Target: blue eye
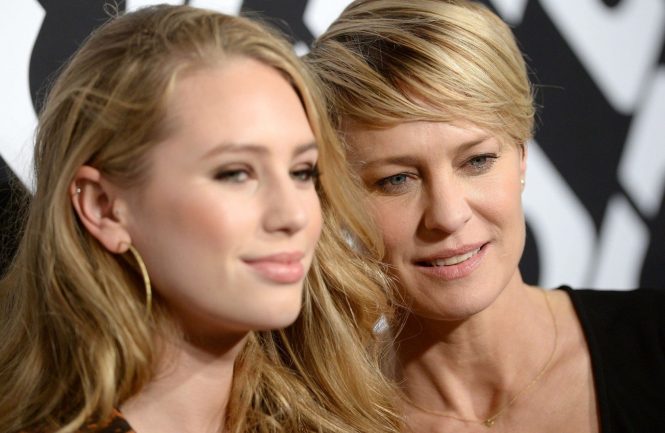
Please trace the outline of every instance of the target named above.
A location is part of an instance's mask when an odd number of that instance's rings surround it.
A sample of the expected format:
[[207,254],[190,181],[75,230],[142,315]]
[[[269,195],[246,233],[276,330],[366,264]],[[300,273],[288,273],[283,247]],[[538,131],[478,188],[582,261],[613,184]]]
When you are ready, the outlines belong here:
[[470,167],[472,171],[479,174],[484,172],[488,170],[493,166],[495,162],[499,155],[493,154],[484,154],[475,156],[468,160],[466,164]]
[[215,174],[215,179],[221,181],[225,182],[240,183],[245,181],[249,179],[249,174],[246,170],[239,169],[235,170],[224,170],[219,172]]
[[383,184],[388,183],[391,185],[399,185],[403,184],[407,181],[408,177],[404,174],[398,174],[389,177],[382,180]]
[[398,194],[403,192],[410,187],[412,182],[414,181],[413,176],[406,173],[398,173],[378,180],[375,184],[377,189],[382,192],[388,194]]

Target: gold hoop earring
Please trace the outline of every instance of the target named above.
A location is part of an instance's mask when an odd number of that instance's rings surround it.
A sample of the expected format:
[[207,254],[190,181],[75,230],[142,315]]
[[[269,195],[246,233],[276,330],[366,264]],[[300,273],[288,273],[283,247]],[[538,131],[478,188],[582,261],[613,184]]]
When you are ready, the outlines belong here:
[[143,260],[138,251],[130,244],[128,248],[133,255],[140,268],[144,283],[145,292],[146,296],[146,312],[147,316],[151,316],[152,295],[151,284],[147,269]]

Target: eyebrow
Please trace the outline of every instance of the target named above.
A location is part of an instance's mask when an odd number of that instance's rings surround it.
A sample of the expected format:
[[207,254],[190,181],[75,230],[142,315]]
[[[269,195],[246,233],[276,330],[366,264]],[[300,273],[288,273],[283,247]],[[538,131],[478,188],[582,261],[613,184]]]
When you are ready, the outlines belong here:
[[[203,159],[222,153],[252,153],[263,156],[270,153],[269,146],[250,143],[230,143],[222,143],[214,147],[205,153],[204,152]],[[318,149],[318,146],[316,142],[311,142],[296,146],[292,153],[294,157],[313,149]]]
[[[363,169],[371,168],[376,166],[387,165],[402,165],[411,166],[419,164],[421,159],[408,154],[407,154],[405,155],[399,155],[386,157],[368,161],[360,161],[356,162],[357,166]],[[492,137],[490,134],[475,138],[463,143],[454,150],[459,153],[467,151],[472,148],[483,143]]]

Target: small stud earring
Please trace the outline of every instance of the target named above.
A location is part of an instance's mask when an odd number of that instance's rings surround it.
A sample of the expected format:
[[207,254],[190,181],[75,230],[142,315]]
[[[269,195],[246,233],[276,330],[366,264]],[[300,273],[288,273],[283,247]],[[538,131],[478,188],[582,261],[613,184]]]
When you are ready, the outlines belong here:
[[525,179],[523,178],[521,178],[520,181],[522,187],[526,186],[525,185]]
[[81,188],[77,186],[75,190],[75,194],[78,195],[82,194],[81,193]]

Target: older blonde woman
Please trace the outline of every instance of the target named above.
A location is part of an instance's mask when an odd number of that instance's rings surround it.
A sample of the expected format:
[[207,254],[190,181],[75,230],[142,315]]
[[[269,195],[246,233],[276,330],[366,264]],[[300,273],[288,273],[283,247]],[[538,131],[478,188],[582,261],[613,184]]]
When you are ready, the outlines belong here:
[[343,161],[307,75],[288,44],[268,29],[249,20],[184,6],[158,6],[121,16],[103,25],[82,46],[56,81],[40,117],[36,146],[36,189],[16,258],[0,286],[0,431],[5,432],[260,432],[396,432],[397,421],[391,410],[390,388],[378,373],[372,328],[382,308],[374,269],[349,251],[340,227],[362,233],[353,184],[330,175],[342,171]]
[[329,114],[335,122],[359,178],[364,182],[376,227],[382,232],[385,249],[384,259],[405,302],[398,306],[402,321],[391,324],[396,337],[394,375],[403,388],[402,406],[411,432],[473,432],[488,429],[507,432],[634,432],[663,431],[661,414],[665,401],[665,291],[608,292],[575,290],[565,287],[550,291],[524,284],[518,266],[526,237],[521,195],[527,177],[527,142],[533,130],[534,106],[525,63],[508,26],[484,6],[465,0],[359,0],[352,3],[314,45],[306,60],[317,76],[328,99]]

